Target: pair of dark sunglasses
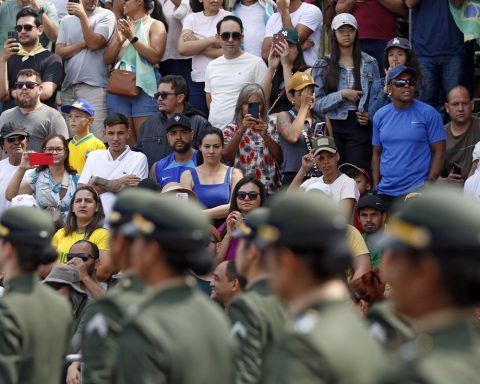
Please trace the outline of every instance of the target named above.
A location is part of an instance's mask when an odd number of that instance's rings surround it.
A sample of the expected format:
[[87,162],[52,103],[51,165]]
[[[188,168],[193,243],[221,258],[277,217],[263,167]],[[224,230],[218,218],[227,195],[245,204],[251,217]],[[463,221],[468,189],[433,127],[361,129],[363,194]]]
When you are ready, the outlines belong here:
[[67,253],[66,256],[68,262],[74,258],[79,258],[83,260],[84,262],[88,260],[88,258],[91,258],[95,259],[96,258],[87,253]]
[[415,86],[415,81],[412,79],[399,79],[401,80],[396,80],[392,81],[392,85],[397,88],[401,88],[405,87],[405,85],[411,86]]
[[239,40],[242,36],[243,35],[239,32],[225,32],[221,34],[220,33],[220,37],[223,41],[227,41],[231,38],[234,40]]
[[31,32],[35,26],[34,25],[26,24],[24,25],[17,25],[14,27],[15,31],[19,33],[23,30],[25,30],[27,32]]
[[176,93],[162,92],[158,92],[154,94],[154,98],[157,99],[160,97],[161,99],[165,99],[170,95],[176,95]]
[[20,142],[24,141],[26,138],[26,136],[22,135],[17,135],[19,136],[14,136],[6,138],[6,141],[9,143],[13,143],[18,140]]
[[247,192],[239,191],[241,192],[237,192],[237,198],[240,200],[245,200],[248,195],[249,200],[256,200],[257,198],[260,194],[259,192],[249,191],[251,192]]
[[16,82],[15,86],[17,90],[18,89],[22,89],[25,87],[31,90],[38,86],[39,86],[39,84],[35,82],[32,82],[28,81],[26,82]]

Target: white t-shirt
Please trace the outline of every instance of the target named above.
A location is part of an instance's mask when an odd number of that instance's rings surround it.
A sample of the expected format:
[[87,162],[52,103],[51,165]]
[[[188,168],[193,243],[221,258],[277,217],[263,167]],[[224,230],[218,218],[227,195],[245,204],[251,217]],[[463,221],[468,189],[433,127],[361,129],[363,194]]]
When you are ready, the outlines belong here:
[[178,40],[181,34],[183,26],[181,21],[190,13],[189,0],[182,0],[178,8],[175,5],[171,0],[160,0],[165,18],[168,24],[168,30],[165,51],[162,57],[161,61],[172,59],[187,59],[187,57],[180,55],[177,50],[178,44]]
[[[143,153],[131,151],[128,145],[126,149],[115,161],[111,156],[109,150],[98,150],[90,152],[77,184],[88,184],[91,177],[96,176],[111,180],[118,179],[127,175],[135,175],[142,179],[148,178],[148,165],[146,156]],[[115,199],[115,194],[108,192],[100,195],[107,221]]]
[[480,199],[480,172],[476,172],[475,174],[471,176],[465,181],[464,186],[464,193],[469,196],[471,196],[475,198]]
[[[348,199],[349,198],[354,199],[358,202],[360,195],[358,188],[356,184],[355,180],[349,177],[342,173],[333,183],[329,184],[331,191],[331,195],[332,199],[338,202],[344,199]],[[307,189],[306,187],[314,183],[320,182],[324,182],[323,177],[313,177],[307,180],[301,184],[301,188]]]
[[10,181],[17,169],[17,166],[10,164],[9,160],[10,159],[6,158],[0,161],[0,214],[6,209],[10,207],[11,202],[5,198],[5,193],[8,185]]
[[[320,46],[320,33],[322,28],[323,18],[320,9],[314,5],[306,3],[302,3],[300,7],[294,12],[290,14],[291,21],[295,28],[297,24],[301,24],[312,30],[314,32],[308,38],[314,41],[314,46],[308,50],[304,52],[304,57],[306,64],[312,66],[318,58],[318,54]],[[273,37],[273,35],[279,32],[283,27],[280,13],[276,12],[270,17],[266,25],[264,37]]]
[[[205,16],[203,11],[189,14],[185,19],[183,23],[183,30],[191,30],[196,38],[201,39],[207,38],[216,35],[216,26],[219,21],[231,13],[222,9],[221,9],[216,16]],[[192,72],[191,77],[193,82],[205,82],[205,71],[208,64],[212,59],[204,55],[195,55],[192,59]]]
[[249,6],[244,5],[240,2],[234,7],[234,13],[242,20],[244,31],[243,50],[259,57],[261,57],[263,38],[265,31],[265,24],[264,20],[265,10],[258,1]]
[[211,94],[212,99],[210,107],[209,122],[214,126],[223,130],[233,119],[235,107],[239,94],[244,85],[251,83],[260,83],[266,73],[267,67],[262,59],[245,51],[242,55],[234,59],[227,59],[223,56],[211,61],[207,67],[205,78],[205,91]]

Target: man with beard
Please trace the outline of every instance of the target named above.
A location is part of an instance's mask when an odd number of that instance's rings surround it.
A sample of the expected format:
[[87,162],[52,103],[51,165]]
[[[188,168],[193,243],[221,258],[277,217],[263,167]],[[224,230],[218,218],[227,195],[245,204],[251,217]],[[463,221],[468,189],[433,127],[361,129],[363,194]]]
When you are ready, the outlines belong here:
[[29,135],[29,140],[27,149],[38,152],[42,151],[42,143],[47,136],[51,134],[59,134],[67,138],[69,137],[68,130],[65,121],[62,116],[57,110],[46,105],[41,102],[40,97],[43,90],[41,76],[37,71],[30,69],[23,69],[18,72],[15,85],[16,93],[17,107],[7,110],[0,115],[0,126],[12,121],[27,128]]
[[179,182],[181,174],[187,169],[191,169],[197,167],[197,151],[191,147],[191,143],[193,135],[190,119],[181,114],[176,114],[167,120],[165,127],[167,134],[167,139],[174,152],[158,161],[153,164],[150,171],[150,178],[158,183],[163,187],[167,184],[173,182]]
[[18,41],[11,39],[7,40],[3,47],[3,52],[0,58],[0,99],[4,100],[3,111],[15,107],[15,100],[17,91],[15,89],[15,80],[18,73],[21,69],[33,69],[40,73],[42,80],[42,92],[40,96],[40,100],[47,105],[51,107],[55,107],[55,100],[57,89],[61,84],[63,73],[63,67],[61,58],[57,55],[45,49],[40,42],[40,38],[44,33],[44,28],[41,15],[32,8],[24,8],[16,15],[16,24],[15,29],[18,34]]

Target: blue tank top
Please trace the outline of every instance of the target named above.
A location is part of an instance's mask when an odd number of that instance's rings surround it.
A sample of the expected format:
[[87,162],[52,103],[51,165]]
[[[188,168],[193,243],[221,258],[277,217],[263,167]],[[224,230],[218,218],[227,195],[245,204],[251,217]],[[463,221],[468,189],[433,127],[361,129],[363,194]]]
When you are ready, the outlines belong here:
[[207,208],[211,208],[229,203],[231,191],[230,182],[230,176],[232,167],[228,167],[227,171],[225,175],[224,182],[220,184],[201,184],[197,173],[196,169],[190,169],[192,177],[194,183],[193,190],[196,194],[199,201]]

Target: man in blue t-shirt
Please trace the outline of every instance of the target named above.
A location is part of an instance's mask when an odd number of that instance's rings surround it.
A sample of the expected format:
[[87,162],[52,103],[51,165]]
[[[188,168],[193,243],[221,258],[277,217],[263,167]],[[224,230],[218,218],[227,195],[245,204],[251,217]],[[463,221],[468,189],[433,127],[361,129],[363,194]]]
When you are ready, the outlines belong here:
[[197,151],[191,147],[193,136],[190,119],[182,114],[175,114],[165,122],[165,127],[167,134],[167,139],[169,144],[173,149],[173,153],[161,159],[153,164],[150,171],[150,178],[160,184],[162,188],[166,185],[172,182],[179,182],[181,174],[187,169],[195,168],[197,165]]
[[386,80],[387,87],[393,102],[378,110],[373,119],[373,144],[372,171],[374,188],[382,199],[387,212],[396,197],[403,196],[418,189],[427,181],[434,181],[440,176],[445,156],[446,136],[440,115],[433,107],[414,99],[416,74],[415,69],[400,65],[389,71]]

